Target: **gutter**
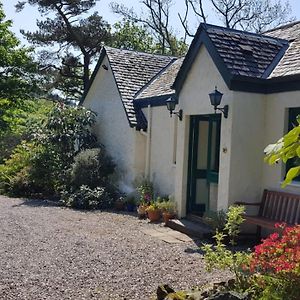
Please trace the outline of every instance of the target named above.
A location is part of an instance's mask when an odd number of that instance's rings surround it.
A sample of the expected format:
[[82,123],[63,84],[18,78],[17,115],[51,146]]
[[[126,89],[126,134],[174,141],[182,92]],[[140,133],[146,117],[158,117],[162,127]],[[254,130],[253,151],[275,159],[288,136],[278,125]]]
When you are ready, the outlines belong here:
[[152,111],[150,103],[147,108],[147,118],[148,122],[147,133],[145,133],[147,138],[146,145],[145,171],[145,178],[150,179],[150,168],[151,150],[151,140],[152,122]]

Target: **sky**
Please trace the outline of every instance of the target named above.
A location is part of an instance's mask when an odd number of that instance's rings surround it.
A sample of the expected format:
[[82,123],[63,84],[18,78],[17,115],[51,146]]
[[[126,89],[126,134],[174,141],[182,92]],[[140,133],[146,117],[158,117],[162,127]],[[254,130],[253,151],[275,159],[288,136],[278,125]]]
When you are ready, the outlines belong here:
[[[38,11],[37,11],[36,7],[32,7],[28,6],[20,13],[16,13],[14,7],[18,0],[0,0],[3,4],[5,13],[7,17],[7,19],[11,19],[13,21],[13,25],[12,29],[16,34],[19,38],[25,42],[20,33],[20,29],[24,29],[26,30],[33,31],[37,28],[36,25],[36,20],[41,18]],[[183,30],[180,24],[178,16],[178,12],[184,13],[185,9],[184,0],[174,0],[175,3],[171,10],[171,24],[175,31],[176,35],[182,36]],[[95,8],[99,13],[99,14],[103,16],[105,20],[112,24],[116,22],[121,19],[121,17],[112,13],[110,9],[109,4],[112,0],[99,0]],[[209,5],[209,0],[204,1],[204,7],[207,12],[208,16],[208,23],[216,24],[220,25],[221,24],[212,9]],[[292,15],[298,20],[300,20],[300,0],[289,0],[292,8]],[[118,0],[117,2],[125,5],[128,7],[134,7],[134,10],[141,11],[141,6],[139,5],[137,0]],[[190,19],[190,23],[191,27],[196,27],[197,21],[194,17],[194,19]]]

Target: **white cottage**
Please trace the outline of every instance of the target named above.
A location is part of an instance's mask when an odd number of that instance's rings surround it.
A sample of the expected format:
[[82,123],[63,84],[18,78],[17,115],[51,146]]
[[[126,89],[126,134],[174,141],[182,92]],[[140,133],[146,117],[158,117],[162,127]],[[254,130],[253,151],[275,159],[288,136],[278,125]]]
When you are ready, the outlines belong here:
[[[177,58],[104,47],[92,78],[90,88],[83,98],[82,104],[98,113],[98,121],[94,131],[117,163],[119,177],[122,188],[130,187],[135,179],[144,176],[152,180],[160,194],[171,194],[175,197],[181,218],[188,214],[200,214],[207,210],[218,210],[227,207],[236,201],[258,202],[264,188],[279,190],[287,169],[284,165],[268,166],[263,160],[265,146],[281,137],[292,125],[300,111],[300,21],[273,30],[261,35],[205,24],[201,24],[185,58]],[[223,95],[221,106],[228,105],[229,109],[227,119],[220,110],[215,111],[209,100],[209,95],[216,87]],[[182,119],[175,115],[171,118],[166,106],[167,99],[174,99],[178,104],[175,111],[182,110]],[[300,181],[296,181],[286,190],[300,194]]]

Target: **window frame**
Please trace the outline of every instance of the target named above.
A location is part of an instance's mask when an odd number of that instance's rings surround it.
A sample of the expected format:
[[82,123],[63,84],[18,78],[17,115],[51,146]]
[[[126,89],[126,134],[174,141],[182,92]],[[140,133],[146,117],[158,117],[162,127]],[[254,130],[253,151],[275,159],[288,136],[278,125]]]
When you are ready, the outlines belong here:
[[[295,127],[293,126],[297,124],[295,122],[297,117],[299,114],[300,116],[300,107],[292,107],[288,109],[288,131],[289,131]],[[286,163],[285,170],[285,177],[287,173],[293,166],[294,168],[294,161],[293,159],[289,159]],[[300,184],[300,174],[299,176],[292,180]]]

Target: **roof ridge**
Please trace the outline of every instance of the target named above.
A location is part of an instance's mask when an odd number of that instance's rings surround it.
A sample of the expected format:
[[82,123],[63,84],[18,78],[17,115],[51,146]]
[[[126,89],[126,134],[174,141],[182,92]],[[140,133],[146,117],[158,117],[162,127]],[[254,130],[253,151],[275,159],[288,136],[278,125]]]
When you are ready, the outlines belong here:
[[300,23],[300,20],[296,21],[295,21],[285,24],[279,26],[268,30],[263,32],[263,33],[267,33],[275,31],[280,29],[284,29],[289,28],[295,25]]
[[166,57],[173,58],[178,58],[175,56],[164,54],[150,53],[136,50],[130,49],[124,49],[116,48],[108,46],[104,46],[103,48],[110,50],[110,49],[115,50],[121,52],[129,52],[139,54],[150,56],[163,57],[168,58]]
[[257,33],[246,31],[241,30],[232,28],[229,28],[217,25],[205,23],[201,23],[200,26],[206,31],[210,28],[214,28],[229,32],[233,32],[244,35],[253,36],[261,38],[264,38],[277,41],[277,42],[281,42],[285,44],[290,42],[288,40],[271,36],[265,35],[262,33]]
[[158,78],[170,67],[180,58],[174,58],[163,68],[149,80],[147,84],[146,84],[138,91],[136,93],[133,97],[133,99],[138,99],[137,97],[145,90]]

